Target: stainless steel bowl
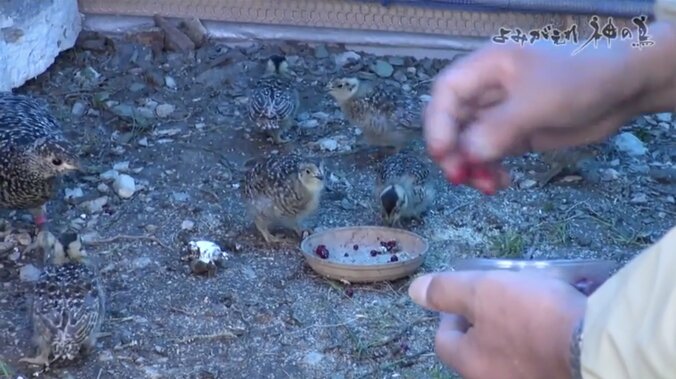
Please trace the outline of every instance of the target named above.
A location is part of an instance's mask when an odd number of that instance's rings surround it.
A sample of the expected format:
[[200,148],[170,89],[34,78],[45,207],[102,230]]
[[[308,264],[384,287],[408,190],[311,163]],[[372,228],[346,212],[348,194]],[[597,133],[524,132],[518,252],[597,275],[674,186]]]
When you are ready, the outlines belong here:
[[455,270],[494,270],[527,271],[533,271],[542,273],[550,277],[559,279],[569,283],[586,295],[590,295],[608,279],[619,267],[619,263],[611,260],[581,259],[528,260],[493,259],[485,258],[473,258],[455,261],[454,266]]

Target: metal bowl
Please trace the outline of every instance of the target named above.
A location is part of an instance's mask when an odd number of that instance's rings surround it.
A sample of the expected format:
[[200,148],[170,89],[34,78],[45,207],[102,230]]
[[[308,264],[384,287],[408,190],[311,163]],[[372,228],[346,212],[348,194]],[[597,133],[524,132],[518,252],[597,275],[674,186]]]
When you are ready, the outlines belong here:
[[[425,254],[428,250],[428,245],[425,239],[419,235],[406,230],[377,226],[355,226],[330,229],[315,233],[304,239],[301,244],[301,250],[311,268],[319,274],[332,279],[343,280],[353,283],[361,283],[397,280],[413,274],[423,263]],[[397,253],[398,261],[394,262],[382,262],[385,258],[389,259],[389,253],[384,254],[376,259],[370,256],[370,250],[379,250],[381,241],[392,241],[397,241],[397,245],[401,248],[402,253]],[[314,250],[320,245],[325,245],[329,252],[329,256],[326,260],[318,257]]]
[[504,270],[529,272],[540,272],[550,277],[562,280],[569,283],[586,295],[590,295],[608,279],[620,266],[618,262],[610,260],[582,259],[527,260],[494,259],[484,258],[473,258],[456,261],[454,265],[455,270]]

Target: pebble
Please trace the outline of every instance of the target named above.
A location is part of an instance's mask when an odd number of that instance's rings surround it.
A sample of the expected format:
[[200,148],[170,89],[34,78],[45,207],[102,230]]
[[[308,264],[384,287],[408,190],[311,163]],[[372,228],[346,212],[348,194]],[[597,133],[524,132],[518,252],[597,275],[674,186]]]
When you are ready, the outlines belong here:
[[131,106],[127,104],[120,104],[114,106],[110,109],[112,113],[113,113],[118,116],[123,117],[132,118],[134,114],[134,108]]
[[519,184],[519,188],[523,189],[527,189],[535,187],[537,184],[537,182],[535,180],[531,179],[525,179]]
[[71,111],[72,115],[79,117],[83,115],[84,114],[86,110],[86,106],[84,102],[80,101],[76,101],[73,105],[72,109]]
[[149,146],[148,140],[147,137],[144,137],[140,139],[139,138],[138,142],[137,142],[139,146],[145,147]]
[[65,199],[68,200],[83,197],[84,195],[83,191],[81,188],[77,187],[72,189],[67,188],[64,190],[65,194]]
[[19,275],[20,276],[20,280],[24,282],[32,282],[36,281],[39,277],[41,273],[41,270],[31,264],[28,264],[22,267],[21,267]]
[[184,220],[181,225],[181,229],[186,230],[191,230],[193,229],[195,224],[193,221],[189,220]]
[[659,122],[664,122],[671,123],[672,121],[672,113],[667,113],[660,113],[656,114],[656,117]]
[[90,200],[82,203],[82,206],[91,214],[100,213],[103,209],[103,208],[108,202],[108,198],[107,196],[103,196],[92,200]]
[[309,119],[307,120],[301,121],[298,123],[300,127],[309,129],[312,128],[319,126],[319,121],[315,119]]
[[614,159],[608,163],[610,164],[610,165],[614,167],[616,167],[620,165],[620,160],[618,159]]
[[630,203],[635,204],[643,204],[648,202],[648,199],[646,194],[642,193],[638,193],[631,198]]
[[601,179],[604,181],[613,181],[618,179],[620,175],[618,171],[612,168],[607,168],[609,169],[605,169],[601,170]]
[[143,256],[145,257],[139,257],[135,259],[134,259],[132,263],[135,268],[140,269],[146,268],[148,266],[152,263],[152,260],[148,257]]
[[317,119],[323,120],[327,120],[330,116],[330,115],[324,112],[316,112],[312,114],[312,118],[313,117]]
[[315,47],[314,52],[315,59],[316,58],[320,59],[327,58],[329,55],[329,53],[324,44]]
[[119,172],[113,169],[112,169],[100,174],[100,178],[103,180],[114,180],[119,176]]
[[21,255],[19,251],[17,249],[10,254],[8,256],[9,259],[13,261],[17,261],[20,257]]
[[189,195],[185,192],[173,192],[172,195],[173,200],[177,202],[185,202],[189,200]]
[[389,63],[395,66],[400,66],[404,65],[404,58],[399,56],[395,56],[388,58]]
[[394,71],[394,70],[393,66],[389,63],[383,60],[377,60],[374,67],[373,66],[373,70],[379,77],[386,78],[391,77]]
[[129,170],[130,161],[123,161],[121,162],[116,163],[113,165],[113,169],[119,172],[125,172]]
[[164,118],[167,117],[175,111],[175,106],[170,104],[159,104],[155,110],[155,114],[160,118]]
[[145,88],[146,87],[145,84],[138,82],[134,82],[129,86],[129,90],[132,92],[139,92]]
[[148,119],[154,119],[155,117],[155,111],[147,106],[142,106],[144,107],[138,107],[136,110],[137,115],[143,118]]
[[117,177],[113,183],[113,188],[116,193],[122,198],[128,198],[132,197],[136,189],[135,179],[130,176],[125,174],[122,174]]
[[109,188],[107,184],[103,183],[99,183],[97,187],[97,190],[102,193],[108,193],[110,189]]
[[614,138],[614,143],[617,149],[631,156],[640,156],[646,154],[648,150],[640,139],[633,134],[629,132],[623,132]]
[[359,61],[362,57],[357,53],[353,51],[347,51],[342,53],[335,56],[335,62],[337,66],[342,67],[344,66],[351,61]]
[[319,141],[319,145],[322,150],[329,151],[333,151],[337,150],[338,146],[338,142],[335,139],[331,138],[325,138]]
[[170,76],[166,76],[164,79],[165,86],[171,89],[175,89],[177,88],[177,84],[175,80],[175,79]]

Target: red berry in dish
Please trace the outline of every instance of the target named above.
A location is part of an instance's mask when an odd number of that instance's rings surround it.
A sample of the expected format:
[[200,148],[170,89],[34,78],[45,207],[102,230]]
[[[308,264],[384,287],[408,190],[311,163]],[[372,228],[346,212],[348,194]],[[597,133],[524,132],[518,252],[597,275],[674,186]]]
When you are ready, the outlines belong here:
[[396,255],[392,255],[390,258],[390,262],[397,262],[399,260],[397,256]]
[[324,245],[318,245],[315,250],[315,254],[321,258],[324,259],[328,259],[329,255],[329,252],[326,246]]

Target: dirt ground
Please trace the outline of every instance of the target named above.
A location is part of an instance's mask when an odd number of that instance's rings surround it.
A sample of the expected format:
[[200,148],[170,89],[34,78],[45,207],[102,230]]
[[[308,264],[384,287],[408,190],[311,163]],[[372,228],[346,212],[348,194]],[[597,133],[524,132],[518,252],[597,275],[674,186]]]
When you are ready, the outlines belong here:
[[[373,198],[374,160],[363,154],[342,151],[354,145],[356,135],[322,87],[329,78],[346,73],[386,82],[418,97],[429,92],[430,79],[449,61],[345,53],[343,46],[309,46],[293,44],[227,46],[212,42],[190,54],[162,51],[151,34],[124,40],[85,36],[76,48],[62,54],[50,70],[17,91],[47,98],[69,136],[79,147],[88,172],[66,178],[61,192],[48,205],[55,233],[71,228],[81,231],[99,268],[107,295],[107,313],[97,351],[86,359],[41,375],[48,378],[453,378],[432,353],[436,316],[411,303],[406,293],[410,279],[387,283],[352,285],[320,278],[305,263],[296,244],[266,245],[245,217],[238,187],[246,163],[252,159],[288,150],[324,157],[331,179],[319,212],[307,222],[317,228],[380,223]],[[515,186],[494,196],[484,196],[469,188],[452,186],[435,170],[439,199],[422,224],[410,228],[429,240],[430,249],[420,273],[450,269],[454,259],[477,256],[541,257],[602,257],[624,262],[658,238],[676,221],[676,133],[670,115],[650,115],[633,120],[626,128],[648,150],[634,156],[621,152],[613,139],[592,147],[595,154],[540,188],[534,179],[548,167],[536,154],[508,160]],[[26,312],[31,283],[20,275],[30,265],[40,266],[36,256],[21,254],[26,234],[34,232],[25,212],[4,210],[4,252],[0,252],[0,358],[0,378],[31,375],[32,369],[16,362],[20,357],[34,354]],[[263,59],[271,53],[285,52],[298,76],[303,105],[293,143],[279,148],[251,129],[244,115],[248,83],[261,72]],[[192,275],[182,249],[192,239],[215,240],[231,257],[212,277]],[[135,178],[136,188],[131,198],[120,198],[110,184],[113,169]],[[417,153],[426,155],[421,141],[417,142]]]

